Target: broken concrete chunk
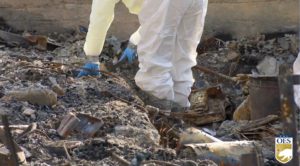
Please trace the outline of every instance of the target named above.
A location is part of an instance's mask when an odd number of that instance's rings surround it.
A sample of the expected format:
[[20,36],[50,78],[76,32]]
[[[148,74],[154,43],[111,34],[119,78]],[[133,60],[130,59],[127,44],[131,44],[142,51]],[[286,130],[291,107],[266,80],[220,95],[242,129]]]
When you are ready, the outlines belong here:
[[227,53],[226,57],[228,61],[233,61],[238,59],[240,55],[238,52],[231,50]]
[[64,96],[65,94],[65,92],[63,88],[62,88],[57,84],[56,84],[52,86],[52,91],[53,91],[59,96]]
[[258,67],[256,67],[260,75],[271,76],[277,76],[279,73],[279,65],[277,59],[273,58],[275,57],[266,56],[257,66]]
[[31,115],[35,114],[36,111],[30,108],[25,108],[24,107],[23,112],[22,114],[27,116],[31,116]]
[[288,50],[290,48],[290,44],[289,43],[288,38],[284,37],[285,38],[278,38],[277,41],[282,49]]
[[232,132],[238,124],[238,123],[234,121],[233,121],[228,120],[224,121],[218,129],[216,133],[217,138],[218,137],[221,137],[231,134]]
[[263,162],[262,156],[262,152],[256,142],[248,141],[236,141],[234,142],[216,142],[212,143],[194,144],[186,144],[182,150],[180,152],[180,157],[194,160],[197,159],[209,159],[215,162],[219,165],[229,166],[232,165],[241,165],[243,164],[241,158],[245,155],[254,154],[255,156],[255,163],[259,163],[262,164]]
[[128,137],[136,139],[138,144],[140,145],[144,144],[153,145],[159,145],[160,136],[157,130],[144,130],[136,127],[130,126],[116,126],[115,128],[115,132],[116,136],[121,136]]
[[39,67],[43,67],[44,65],[42,61],[40,60],[34,60],[33,63],[33,65]]
[[41,88],[30,88],[26,90],[9,91],[6,95],[11,97],[17,100],[22,101],[26,101],[32,104],[37,104],[43,106],[52,106],[56,104],[57,104],[57,95],[52,91],[47,89]]
[[52,83],[52,88],[51,86],[52,91],[53,91],[59,96],[64,96],[65,94],[65,92],[63,88],[59,85],[54,77],[49,77],[50,82]]

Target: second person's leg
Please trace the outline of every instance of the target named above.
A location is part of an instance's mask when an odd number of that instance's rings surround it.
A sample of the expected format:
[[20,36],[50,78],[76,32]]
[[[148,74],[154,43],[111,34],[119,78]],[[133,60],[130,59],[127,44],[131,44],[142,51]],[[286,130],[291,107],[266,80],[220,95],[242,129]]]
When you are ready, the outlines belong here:
[[141,11],[139,15],[140,24],[141,24],[140,30],[141,40],[138,45],[139,70],[135,78],[137,85],[143,90],[160,99],[164,99],[172,101],[174,100],[174,92],[173,87],[174,85],[171,73],[173,66],[172,61],[176,38],[177,30],[183,16],[189,5],[192,0],[145,0]]
[[197,55],[196,50],[198,44],[199,44],[203,31],[208,1],[206,0],[193,0],[183,17],[179,25],[176,40],[176,45],[173,52],[174,57],[173,58],[173,64],[174,66],[172,70],[172,76],[174,83],[174,101],[182,107],[190,107],[190,103],[188,99],[191,92],[191,88],[194,82],[193,74],[191,68],[197,64],[196,59]]

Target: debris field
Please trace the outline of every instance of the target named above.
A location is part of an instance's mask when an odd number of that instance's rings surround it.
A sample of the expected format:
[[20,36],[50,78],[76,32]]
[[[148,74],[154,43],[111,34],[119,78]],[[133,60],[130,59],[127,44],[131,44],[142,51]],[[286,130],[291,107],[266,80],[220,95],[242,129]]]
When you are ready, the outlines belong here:
[[[251,100],[251,87],[249,83],[250,76],[278,76],[280,64],[287,64],[290,70],[298,52],[298,37],[294,34],[272,34],[260,35],[253,38],[229,39],[214,37],[203,39],[198,48],[198,65],[194,69],[195,84],[190,98],[192,105],[190,112],[180,113],[175,112],[168,115],[162,114],[157,108],[144,104],[144,97],[134,82],[134,76],[138,68],[137,60],[132,64],[123,63],[115,65],[127,41],[120,41],[114,37],[107,38],[103,53],[99,57],[101,64],[101,76],[77,78],[78,73],[84,63],[84,55],[83,48],[85,33],[61,34],[54,33],[47,36],[25,32],[16,32],[3,25],[0,29],[0,102],[1,114],[7,116],[15,146],[19,148],[17,155],[22,165],[102,165],[113,166],[117,165],[134,166],[144,165],[191,166],[239,165],[249,160],[269,166],[279,165],[274,156],[274,138],[282,133],[282,124],[280,120],[280,114],[269,115],[262,118],[260,114],[253,120],[253,111],[246,100]],[[8,152],[9,143],[5,139],[5,124],[1,120],[0,141],[2,145],[0,149],[1,163],[10,165],[14,161]]]

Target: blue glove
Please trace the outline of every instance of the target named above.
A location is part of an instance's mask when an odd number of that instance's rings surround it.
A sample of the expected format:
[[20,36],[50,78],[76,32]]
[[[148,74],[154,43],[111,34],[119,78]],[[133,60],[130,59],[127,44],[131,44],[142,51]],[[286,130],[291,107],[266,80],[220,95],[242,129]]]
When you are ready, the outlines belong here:
[[118,62],[118,63],[123,61],[127,59],[129,63],[129,64],[133,63],[133,59],[134,60],[136,56],[136,52],[135,49],[129,47],[128,46],[122,54]]
[[80,72],[77,76],[77,77],[90,76],[99,76],[100,74],[99,69],[100,71],[100,67],[98,63],[88,62],[83,66],[83,70],[82,68]]

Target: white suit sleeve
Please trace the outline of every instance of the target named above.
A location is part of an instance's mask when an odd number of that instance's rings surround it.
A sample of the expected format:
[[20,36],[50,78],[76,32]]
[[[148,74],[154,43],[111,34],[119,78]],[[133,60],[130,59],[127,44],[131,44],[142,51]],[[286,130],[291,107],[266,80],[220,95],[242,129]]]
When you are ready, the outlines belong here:
[[141,39],[140,32],[139,33],[140,27],[136,32],[132,34],[129,40],[132,44],[137,45],[138,45],[138,44]]
[[130,13],[134,14],[138,14],[140,11],[142,7],[144,0],[123,0],[123,2],[129,10]]
[[101,52],[102,51],[106,36],[108,30],[114,18],[114,12],[115,4],[120,0],[93,0],[91,12],[90,17],[90,21],[85,43],[84,48],[85,54],[88,56],[98,56]]

